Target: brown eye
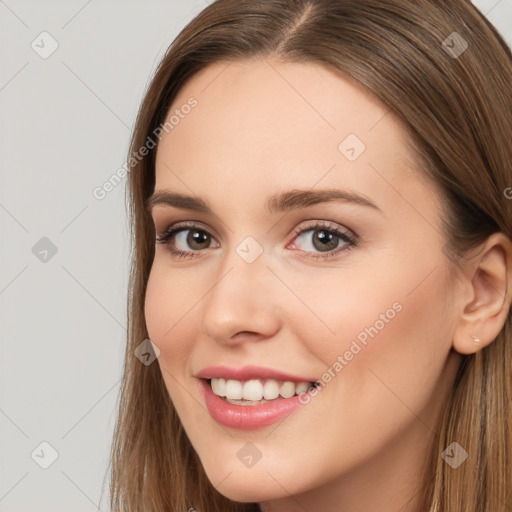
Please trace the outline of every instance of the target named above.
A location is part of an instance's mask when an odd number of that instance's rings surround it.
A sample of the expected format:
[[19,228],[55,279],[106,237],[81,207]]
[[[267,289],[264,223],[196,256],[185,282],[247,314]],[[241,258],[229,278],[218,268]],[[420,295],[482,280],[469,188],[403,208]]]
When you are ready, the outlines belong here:
[[182,231],[190,233],[186,237],[186,241],[185,245],[189,247],[194,250],[200,250],[208,247],[210,243],[211,239],[210,235],[204,231],[195,229],[186,229]]
[[315,259],[324,259],[333,257],[344,251],[349,250],[357,245],[357,239],[350,234],[343,231],[331,223],[326,223],[318,222],[305,228],[299,228],[296,232],[297,234],[292,245],[305,253],[312,253],[306,256]]
[[312,238],[312,242],[314,247],[320,251],[329,251],[337,248],[340,237],[337,235],[329,232],[329,231],[323,229],[321,230],[314,230]]
[[190,258],[195,257],[193,253],[199,253],[204,249],[209,249],[214,239],[206,230],[194,225],[185,225],[181,224],[167,229],[164,234],[156,237],[156,242],[167,246],[171,254],[180,258]]

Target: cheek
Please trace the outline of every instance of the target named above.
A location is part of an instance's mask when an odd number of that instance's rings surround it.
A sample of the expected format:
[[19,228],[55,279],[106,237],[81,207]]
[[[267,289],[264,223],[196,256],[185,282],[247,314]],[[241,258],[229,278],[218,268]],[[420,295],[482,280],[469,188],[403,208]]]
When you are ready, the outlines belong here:
[[193,309],[197,301],[198,294],[186,286],[180,284],[170,271],[157,263],[152,268],[148,281],[144,305],[145,317],[149,338],[157,345],[161,352],[158,360],[161,366],[167,368],[174,373],[177,367],[185,365],[192,345],[186,335],[190,336],[190,319],[193,314]]
[[294,282],[294,291],[301,301],[289,301],[283,311],[284,318],[283,323],[293,330],[293,338],[308,347],[309,351],[328,368],[345,355],[352,367],[356,360],[363,362],[375,351],[377,344],[384,345],[384,340],[390,337],[392,325],[401,322],[400,317],[404,315],[403,307],[404,302],[401,283],[383,279],[376,273],[374,277],[367,271],[360,271],[356,269],[339,269],[338,276],[332,271],[323,275],[318,274],[286,275],[287,282]]
[[442,363],[450,347],[450,335],[453,329],[453,314],[445,285],[448,281],[447,272],[441,251],[436,252],[436,246],[424,236],[410,246],[386,248],[367,257],[363,255],[358,263],[347,269],[341,268],[338,279],[334,272],[314,275],[305,274],[294,281],[296,293],[308,307],[309,312],[300,304],[294,307],[296,313],[287,320],[289,325],[296,323],[295,338],[302,341],[317,358],[330,367],[343,355],[348,362],[346,368],[355,367],[370,380],[376,378],[368,376],[368,369],[376,364],[390,370],[390,376],[399,367],[423,370],[427,370],[432,362]]
[[147,286],[144,306],[147,330],[149,337],[161,350],[157,360],[168,393],[180,417],[186,419],[188,428],[194,430],[196,422],[205,418],[197,410],[197,403],[191,399],[189,394],[182,391],[190,386],[190,371],[189,366],[194,345],[192,336],[196,335],[194,331],[197,317],[195,307],[201,294],[196,292],[188,286],[186,281],[182,283],[173,272],[156,260],[149,277]]
[[[433,267],[409,266],[402,265],[395,275],[388,273],[385,278],[369,273],[363,278],[354,271],[341,283],[316,280],[315,293],[307,293],[305,285],[300,291],[317,318],[297,320],[294,336],[306,346],[314,358],[325,364],[325,371],[320,378],[323,387],[321,392],[340,406],[331,410],[331,417],[336,417],[338,426],[348,438],[360,437],[363,432],[365,436],[375,436],[374,419],[381,418],[379,432],[391,436],[415,419],[415,415],[426,409],[426,422],[430,422],[429,416],[435,412],[429,408],[435,402],[436,388],[443,376],[443,371],[451,346],[452,319],[445,298],[445,276],[441,266],[429,275]],[[357,421],[346,422],[347,412]],[[319,289],[332,291],[319,294]]]

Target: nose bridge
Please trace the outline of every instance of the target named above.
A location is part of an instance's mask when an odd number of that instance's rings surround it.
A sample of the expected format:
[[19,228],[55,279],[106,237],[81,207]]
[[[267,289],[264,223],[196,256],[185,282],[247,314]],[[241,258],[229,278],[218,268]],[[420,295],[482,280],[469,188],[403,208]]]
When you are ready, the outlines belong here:
[[203,332],[218,342],[229,342],[238,332],[250,332],[265,336],[269,336],[279,328],[276,299],[276,294],[273,289],[272,281],[277,281],[267,267],[268,259],[262,247],[253,237],[246,237],[227,254],[223,255],[223,259],[218,268],[218,273],[204,299],[201,321],[201,327]]

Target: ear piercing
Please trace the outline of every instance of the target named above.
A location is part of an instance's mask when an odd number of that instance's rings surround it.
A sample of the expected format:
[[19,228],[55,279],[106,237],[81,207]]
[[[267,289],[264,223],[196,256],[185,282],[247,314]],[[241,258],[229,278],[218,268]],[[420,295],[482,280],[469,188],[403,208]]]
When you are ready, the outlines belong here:
[[473,339],[475,343],[479,344],[480,343],[480,339],[477,337],[476,336],[472,336]]

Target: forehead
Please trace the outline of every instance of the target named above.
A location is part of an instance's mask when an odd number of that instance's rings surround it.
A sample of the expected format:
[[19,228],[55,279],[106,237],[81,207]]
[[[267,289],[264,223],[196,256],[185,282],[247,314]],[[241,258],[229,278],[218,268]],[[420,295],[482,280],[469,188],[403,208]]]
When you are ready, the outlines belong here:
[[[209,191],[219,190],[219,183],[229,184],[244,194],[253,194],[263,189],[265,183],[274,188],[337,186],[343,185],[374,197],[376,202],[396,199],[397,189],[389,184],[395,182],[399,190],[418,177],[408,160],[409,155],[404,144],[407,136],[402,124],[388,108],[361,88],[334,71],[314,63],[286,63],[273,60],[254,59],[248,61],[218,62],[197,73],[184,85],[174,100],[166,119],[173,117],[172,129],[164,133],[157,150],[156,167],[156,188],[173,188],[185,193],[193,192],[207,195]],[[192,98],[197,102],[195,108],[184,108]]]
[[172,135],[176,143],[190,139],[190,130],[196,139],[201,137],[201,149],[206,151],[221,140],[229,139],[233,146],[255,149],[263,144],[269,149],[302,147],[305,140],[309,145],[321,141],[326,143],[339,141],[352,132],[362,140],[369,139],[370,132],[386,118],[386,131],[393,125],[393,133],[389,133],[389,140],[399,137],[400,128],[396,119],[389,115],[389,109],[338,73],[314,63],[287,63],[269,60],[255,59],[249,61],[219,62],[204,69],[195,75],[183,86],[169,110],[168,117],[185,105],[191,96],[199,102],[188,117],[187,123],[184,118],[172,129]]

